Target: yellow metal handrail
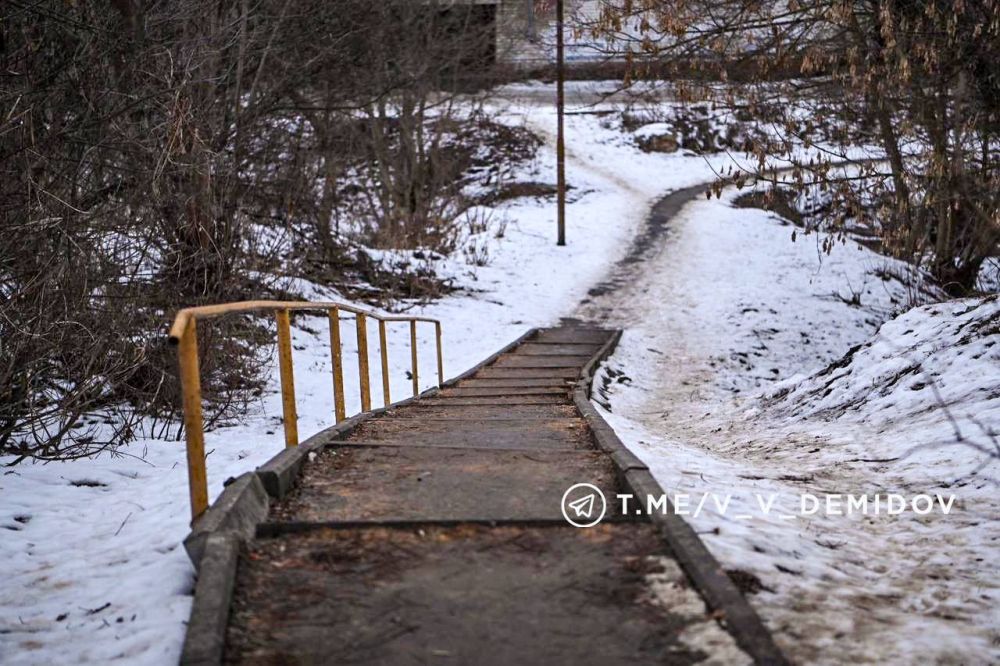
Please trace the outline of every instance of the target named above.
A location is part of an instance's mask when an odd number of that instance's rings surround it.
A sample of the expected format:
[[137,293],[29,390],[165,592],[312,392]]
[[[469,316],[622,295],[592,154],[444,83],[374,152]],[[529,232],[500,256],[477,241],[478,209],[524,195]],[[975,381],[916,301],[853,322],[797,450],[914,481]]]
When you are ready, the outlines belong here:
[[192,518],[200,516],[208,507],[207,476],[205,462],[196,320],[212,318],[228,314],[268,311],[274,312],[277,326],[279,371],[281,386],[285,441],[286,447],[298,446],[290,322],[290,311],[323,310],[328,312],[333,373],[334,408],[336,423],[346,419],[340,327],[340,311],[355,314],[359,358],[358,365],[362,413],[371,410],[371,403],[367,335],[367,317],[378,321],[384,405],[390,404],[386,322],[408,322],[410,330],[412,389],[414,397],[419,393],[417,338],[417,322],[434,323],[437,357],[438,386],[443,382],[443,358],[440,320],[425,317],[381,315],[349,305],[333,302],[277,301],[256,300],[186,308],[177,312],[169,334],[170,343],[177,345],[183,405]]

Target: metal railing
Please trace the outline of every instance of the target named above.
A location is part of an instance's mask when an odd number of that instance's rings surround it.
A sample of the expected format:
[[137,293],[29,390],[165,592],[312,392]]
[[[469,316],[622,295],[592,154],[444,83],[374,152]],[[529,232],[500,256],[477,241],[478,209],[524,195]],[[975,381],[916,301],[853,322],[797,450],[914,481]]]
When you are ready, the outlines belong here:
[[326,310],[329,319],[335,419],[338,424],[346,418],[340,321],[340,312],[355,314],[358,351],[358,366],[361,409],[365,412],[371,410],[371,395],[368,352],[367,318],[378,321],[383,399],[385,406],[391,403],[388,366],[387,322],[408,322],[410,335],[412,391],[415,397],[419,392],[417,337],[417,322],[434,323],[436,341],[438,386],[443,382],[443,362],[440,321],[431,318],[406,316],[385,316],[344,304],[331,302],[243,301],[182,309],[176,315],[169,334],[170,343],[177,345],[183,405],[192,518],[200,516],[208,507],[208,497],[196,321],[231,314],[267,311],[274,312],[277,328],[279,372],[280,376],[285,440],[286,448],[298,445],[298,434],[293,369],[290,318],[291,311]]

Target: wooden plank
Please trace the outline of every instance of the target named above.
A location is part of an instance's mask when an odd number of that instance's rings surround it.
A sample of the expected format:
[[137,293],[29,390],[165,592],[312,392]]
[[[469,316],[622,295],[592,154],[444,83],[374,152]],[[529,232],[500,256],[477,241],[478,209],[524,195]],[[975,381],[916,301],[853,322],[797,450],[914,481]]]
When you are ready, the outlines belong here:
[[590,328],[571,328],[562,327],[543,330],[529,342],[572,344],[603,344],[613,335],[613,331]]
[[578,378],[580,373],[580,368],[527,368],[491,366],[480,370],[473,376],[478,379],[488,378],[495,379],[543,379],[556,382],[563,380],[574,380]]
[[452,407],[483,405],[523,405],[546,404],[570,404],[568,394],[545,394],[541,395],[528,395],[520,396],[516,395],[476,397],[477,396],[465,397],[456,396],[448,397],[435,397],[424,400],[422,404],[426,406],[454,406]]
[[584,478],[612,497],[617,487],[613,466],[607,457],[596,451],[557,452],[413,447],[340,447],[322,452],[304,471],[300,484],[271,513],[270,522],[293,521],[323,523],[335,521],[381,520],[563,520],[559,500],[564,490]]
[[531,387],[572,389],[575,384],[574,379],[548,378],[514,378],[492,377],[474,377],[460,381],[457,385],[458,388],[504,388]]
[[499,357],[493,367],[501,368],[505,367],[534,368],[570,368],[581,369],[589,360],[591,355],[581,356],[547,355],[528,355],[509,354]]
[[350,435],[346,440],[379,440],[384,439],[407,440],[417,444],[426,444],[442,441],[450,445],[463,446],[507,446],[511,445],[527,447],[538,445],[541,449],[555,442],[562,448],[593,447],[589,427],[583,419],[555,418],[551,419],[540,418],[536,419],[500,420],[485,419],[477,420],[425,420],[418,426],[410,419],[382,419],[369,422],[361,426]]
[[533,395],[567,395],[572,387],[568,385],[561,387],[460,387],[446,389],[441,391],[439,396],[444,398],[455,397],[499,397]]
[[627,664],[631,666],[698,663],[706,655],[680,641],[685,625],[692,622],[653,602],[647,577],[661,570],[662,545],[651,525],[631,523],[590,528],[514,526],[382,527],[318,530],[257,541],[241,561],[238,590],[228,634],[227,661],[231,663],[279,664],[476,664],[482,666],[508,666],[512,664]]
[[601,344],[583,343],[549,343],[529,342],[521,345],[517,348],[515,353],[522,355],[556,355],[585,356],[589,358],[600,349]]
[[450,418],[455,419],[477,419],[500,418],[507,420],[515,420],[523,418],[571,419],[578,420],[580,415],[572,404],[521,405],[498,405],[492,404],[484,405],[446,406],[424,403],[393,412],[393,418],[410,420],[419,419]]

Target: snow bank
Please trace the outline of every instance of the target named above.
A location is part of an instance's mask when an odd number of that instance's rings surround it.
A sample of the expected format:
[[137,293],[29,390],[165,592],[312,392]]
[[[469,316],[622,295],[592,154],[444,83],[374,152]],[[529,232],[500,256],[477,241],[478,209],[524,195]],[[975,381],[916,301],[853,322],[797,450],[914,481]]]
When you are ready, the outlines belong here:
[[910,482],[946,486],[992,467],[996,471],[1000,448],[994,427],[1000,420],[1000,298],[995,295],[918,307],[884,324],[872,339],[850,350],[844,357],[806,378],[796,377],[783,382],[765,395],[764,404],[774,415],[872,426],[879,432],[893,435],[876,439],[871,446],[871,457],[897,458],[915,463]]
[[[586,305],[581,312],[627,328],[617,350],[598,374],[597,402],[620,437],[648,466],[669,494],[687,494],[691,508],[708,495],[704,510],[685,516],[723,565],[753,583],[749,598],[791,658],[798,663],[996,663],[1000,656],[996,555],[1000,532],[997,466],[980,447],[996,446],[987,432],[999,429],[1000,366],[997,362],[996,298],[924,306],[902,315],[912,291],[890,275],[904,275],[905,267],[849,240],[827,256],[820,250],[821,233],[790,242],[791,225],[771,213],[732,207],[736,192],[726,191],[721,200],[691,202],[669,222],[669,235],[638,274],[622,276],[620,289]],[[955,499],[949,514],[802,513],[802,497],[848,496],[939,494]],[[956,423],[964,442],[956,445]]]

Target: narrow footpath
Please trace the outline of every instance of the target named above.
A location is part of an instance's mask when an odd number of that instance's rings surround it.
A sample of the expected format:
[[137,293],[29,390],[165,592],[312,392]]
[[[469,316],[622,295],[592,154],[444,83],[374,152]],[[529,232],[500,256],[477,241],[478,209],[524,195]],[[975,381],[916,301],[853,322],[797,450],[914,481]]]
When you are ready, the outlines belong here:
[[[536,331],[436,393],[401,405],[301,447],[306,453],[293,485],[257,470],[273,498],[247,540],[232,549],[232,565],[219,565],[219,545],[207,545],[182,663],[264,663],[638,664],[750,663],[747,647],[759,663],[782,663],[768,636],[725,579],[695,536],[645,516],[616,516],[613,505],[617,492],[636,492],[634,479],[651,478],[639,460],[600,441],[605,424],[591,421],[580,409],[593,411],[578,389],[617,340],[617,332],[577,325]],[[594,528],[577,529],[563,517],[562,494],[581,481],[595,485],[609,501],[608,517]],[[670,553],[686,540],[696,542],[679,557],[713,598],[712,614]],[[215,507],[205,521],[222,525]],[[715,621],[722,617],[736,640]]]

